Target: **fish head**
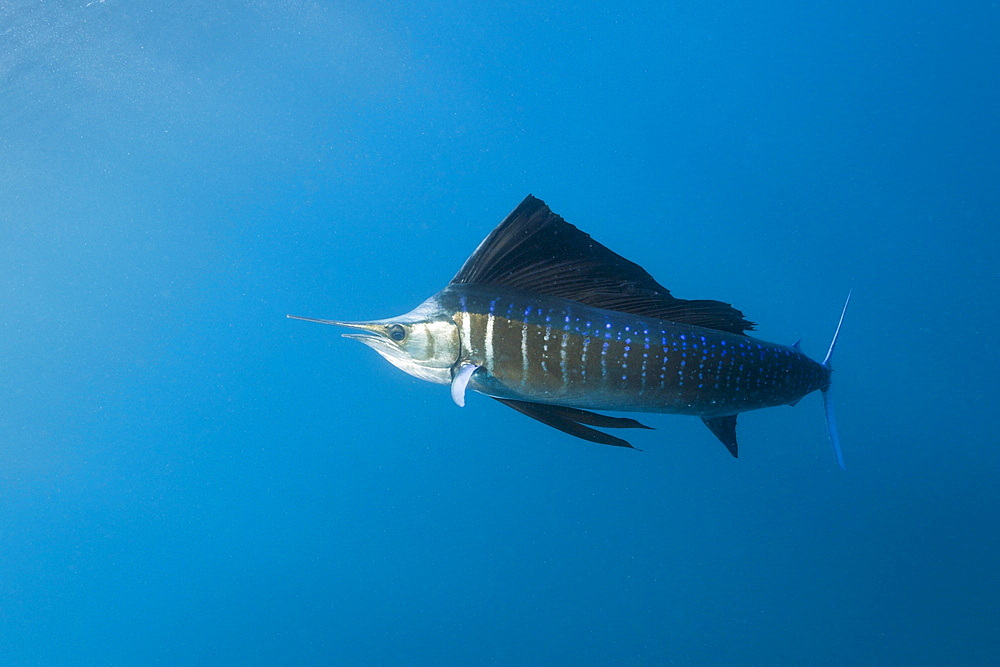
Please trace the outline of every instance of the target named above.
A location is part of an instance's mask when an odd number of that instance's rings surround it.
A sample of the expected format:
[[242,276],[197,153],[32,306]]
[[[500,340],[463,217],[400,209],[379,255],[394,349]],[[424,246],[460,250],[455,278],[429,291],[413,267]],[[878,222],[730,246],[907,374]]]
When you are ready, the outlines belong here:
[[452,318],[441,309],[436,299],[431,298],[409,313],[397,317],[377,320],[353,322],[315,319],[288,315],[292,318],[355,329],[358,333],[344,333],[344,337],[359,341],[374,350],[395,367],[417,378],[441,384],[449,384],[452,378],[452,368],[459,359],[460,343],[458,327]]

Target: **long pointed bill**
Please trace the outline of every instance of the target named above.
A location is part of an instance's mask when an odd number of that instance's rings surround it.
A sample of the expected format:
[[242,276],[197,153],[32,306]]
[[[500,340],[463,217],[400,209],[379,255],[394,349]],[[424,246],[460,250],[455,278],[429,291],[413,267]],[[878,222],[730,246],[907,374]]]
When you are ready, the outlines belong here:
[[[348,328],[359,329],[367,332],[374,333],[383,326],[384,321],[350,322],[313,318],[287,314],[286,318],[328,325],[339,326]],[[341,334],[348,338],[362,339],[370,337],[366,334]]]
[[362,322],[348,322],[305,317],[288,314],[286,318],[362,330],[365,333],[342,333],[343,337],[359,341],[378,352],[385,358],[395,364],[394,359],[408,359],[407,355],[403,354],[397,347],[380,335],[384,328],[385,321],[381,320]]
[[331,320],[305,317],[288,314],[285,316],[289,319],[292,319],[323,324],[353,328],[371,329],[373,325],[369,322],[348,322]]
[[457,326],[440,307],[434,296],[412,311],[394,318],[351,322],[290,315],[286,318],[353,329],[351,333],[342,333],[343,337],[356,340],[371,348],[396,367],[413,376],[441,384],[451,383],[452,367],[458,359],[460,346]]

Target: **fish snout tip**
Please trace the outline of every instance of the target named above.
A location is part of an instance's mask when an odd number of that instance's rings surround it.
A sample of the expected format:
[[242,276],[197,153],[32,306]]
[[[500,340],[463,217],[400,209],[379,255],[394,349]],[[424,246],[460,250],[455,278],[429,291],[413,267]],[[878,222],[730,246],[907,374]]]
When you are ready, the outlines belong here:
[[352,324],[339,321],[313,318],[288,314],[287,313],[286,318],[291,319],[317,323],[336,326],[352,326]]

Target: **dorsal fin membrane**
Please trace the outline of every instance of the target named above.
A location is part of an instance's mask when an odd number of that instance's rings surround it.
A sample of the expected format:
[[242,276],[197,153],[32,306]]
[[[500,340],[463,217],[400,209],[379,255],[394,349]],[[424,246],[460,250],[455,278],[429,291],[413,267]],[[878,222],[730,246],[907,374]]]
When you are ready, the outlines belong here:
[[613,252],[555,214],[541,200],[529,195],[480,245],[450,283],[501,286],[548,296],[573,300],[590,306],[740,334],[754,327],[740,311],[725,303],[711,300],[685,300],[676,298],[641,267]]

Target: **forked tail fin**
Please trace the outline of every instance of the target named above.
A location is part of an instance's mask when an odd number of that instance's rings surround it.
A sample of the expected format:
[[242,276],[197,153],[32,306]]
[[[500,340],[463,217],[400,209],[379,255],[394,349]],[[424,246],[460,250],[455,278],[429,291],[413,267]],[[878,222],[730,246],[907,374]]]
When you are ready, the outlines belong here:
[[[846,470],[836,424],[833,404],[829,384],[822,392],[827,425],[832,447],[838,463],[842,469]],[[830,362],[839,336],[851,295],[852,289],[846,300],[834,335],[827,353],[822,363],[823,368],[831,370]]]

